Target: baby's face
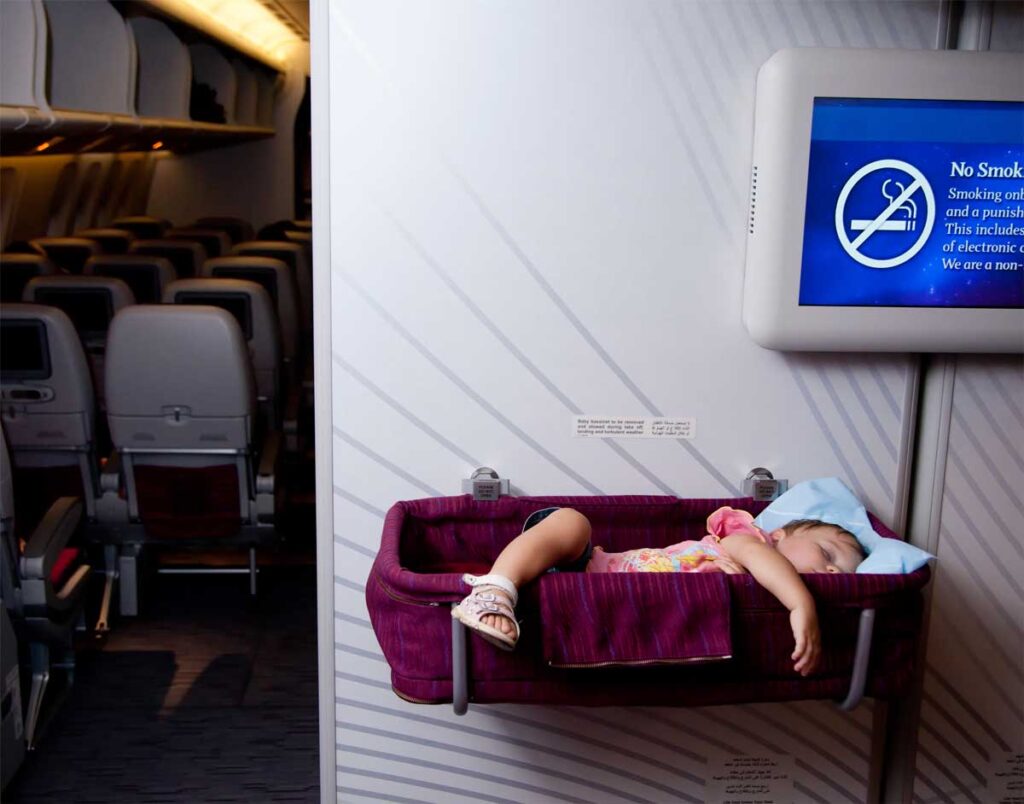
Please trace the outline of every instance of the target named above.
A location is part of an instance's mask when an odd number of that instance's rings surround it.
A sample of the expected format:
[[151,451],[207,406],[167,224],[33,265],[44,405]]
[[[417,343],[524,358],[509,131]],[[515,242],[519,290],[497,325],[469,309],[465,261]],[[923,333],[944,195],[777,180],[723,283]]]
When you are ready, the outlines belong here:
[[778,542],[777,549],[800,573],[852,573],[863,559],[855,539],[834,527],[826,525],[817,525],[804,527],[789,535],[784,537]]

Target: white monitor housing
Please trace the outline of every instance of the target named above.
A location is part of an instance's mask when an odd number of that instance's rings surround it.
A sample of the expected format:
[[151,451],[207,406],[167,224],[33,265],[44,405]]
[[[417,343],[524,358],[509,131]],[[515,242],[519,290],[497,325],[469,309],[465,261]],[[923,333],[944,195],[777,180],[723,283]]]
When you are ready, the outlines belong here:
[[1024,54],[983,52],[825,49],[793,49],[776,52],[761,68],[757,82],[753,161],[743,309],[744,324],[755,341],[765,347],[783,350],[914,352],[1024,352]]

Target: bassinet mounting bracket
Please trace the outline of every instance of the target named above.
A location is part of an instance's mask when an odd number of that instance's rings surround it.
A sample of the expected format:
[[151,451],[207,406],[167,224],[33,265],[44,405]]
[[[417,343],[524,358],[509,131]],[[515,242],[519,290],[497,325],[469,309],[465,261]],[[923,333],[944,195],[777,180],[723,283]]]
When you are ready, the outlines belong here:
[[502,479],[495,470],[489,467],[479,467],[472,473],[471,477],[462,481],[462,492],[471,493],[474,500],[481,501],[497,501],[501,496],[510,494],[510,479]]
[[[866,685],[875,617],[875,609],[863,609],[860,614],[858,633],[850,684],[847,695],[844,700],[835,703],[840,710],[849,712],[856,708],[863,699]],[[466,628],[458,619],[452,618],[452,698],[454,715],[462,716],[468,711],[468,659],[466,647]]]

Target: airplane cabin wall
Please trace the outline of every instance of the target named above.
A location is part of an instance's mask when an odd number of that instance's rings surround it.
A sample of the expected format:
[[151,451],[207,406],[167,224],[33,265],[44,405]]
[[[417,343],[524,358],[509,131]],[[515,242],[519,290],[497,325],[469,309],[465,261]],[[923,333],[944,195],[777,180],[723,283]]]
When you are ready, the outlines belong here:
[[146,153],[10,157],[0,158],[0,168],[3,172],[2,198],[3,214],[2,246],[6,248],[11,242],[27,240],[37,237],[70,235],[79,229],[106,225],[119,216],[144,214],[154,165],[166,156]]
[[[945,6],[937,2],[564,2],[403,4],[347,1],[324,3],[312,73],[331,125],[314,158],[330,245],[321,233],[317,283],[329,300],[332,441],[317,443],[333,488],[334,708],[337,800],[530,801],[702,801],[718,760],[739,753],[796,757],[785,761],[794,801],[864,801],[871,794],[873,705],[847,715],[822,702],[685,710],[475,706],[461,719],[444,707],[417,707],[397,699],[367,616],[363,592],[386,510],[395,500],[460,493],[460,480],[481,464],[495,467],[520,494],[675,494],[686,497],[734,496],[746,471],[760,464],[793,481],[837,474],[889,525],[904,522],[920,361],[915,355],[776,353],[753,345],[740,321],[755,76],[759,65],[776,49],[792,46],[934,48]],[[1018,471],[1020,433],[1020,361],[967,358],[957,384],[958,411],[979,407],[970,389],[1001,388],[1001,402],[975,436],[1002,450],[993,465]],[[573,414],[695,416],[697,437],[691,441],[574,439],[570,433]],[[946,733],[962,728],[925,709],[933,757],[948,760]],[[1009,526],[1021,511],[1020,493],[1001,488],[983,500]],[[953,461],[985,461],[967,434],[953,434]],[[1013,557],[1021,551],[1021,536],[1001,530],[992,555]],[[974,797],[946,779],[921,787],[921,795]],[[1012,709],[990,744],[1015,746]],[[1017,664],[987,669],[1019,691],[1019,652]],[[957,600],[984,605],[977,591]],[[1020,25],[1016,9],[1000,25]]]

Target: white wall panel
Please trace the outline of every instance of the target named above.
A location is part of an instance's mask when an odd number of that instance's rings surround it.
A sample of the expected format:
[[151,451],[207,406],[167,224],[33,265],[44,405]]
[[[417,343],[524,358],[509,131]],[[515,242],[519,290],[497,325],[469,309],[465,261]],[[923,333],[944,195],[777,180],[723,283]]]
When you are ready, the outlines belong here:
[[[740,310],[754,83],[757,68],[775,49],[786,46],[932,47],[938,3],[788,2],[356,2],[329,4],[330,194],[337,791],[343,801],[702,801],[711,758],[764,748],[797,754],[795,801],[861,801],[867,796],[871,708],[846,716],[820,703],[687,710],[476,707],[462,720],[443,707],[416,707],[395,697],[361,595],[386,509],[397,499],[459,493],[459,480],[480,464],[495,466],[522,493],[671,493],[696,497],[734,494],[748,469],[763,464],[794,481],[825,474],[842,476],[884,520],[896,517],[907,387],[915,368],[908,356],[784,355],[757,348],[742,329]],[[579,413],[697,417],[694,441],[600,441],[570,437],[570,418]]]
[[931,795],[944,800],[983,802],[995,800],[996,772],[1008,770],[1004,763],[1008,754],[1024,752],[1024,562],[1024,545],[1019,526],[1024,510],[1024,465],[1024,364],[1019,357],[1001,358],[961,357],[957,365],[937,567],[928,650],[915,793],[930,801]]

